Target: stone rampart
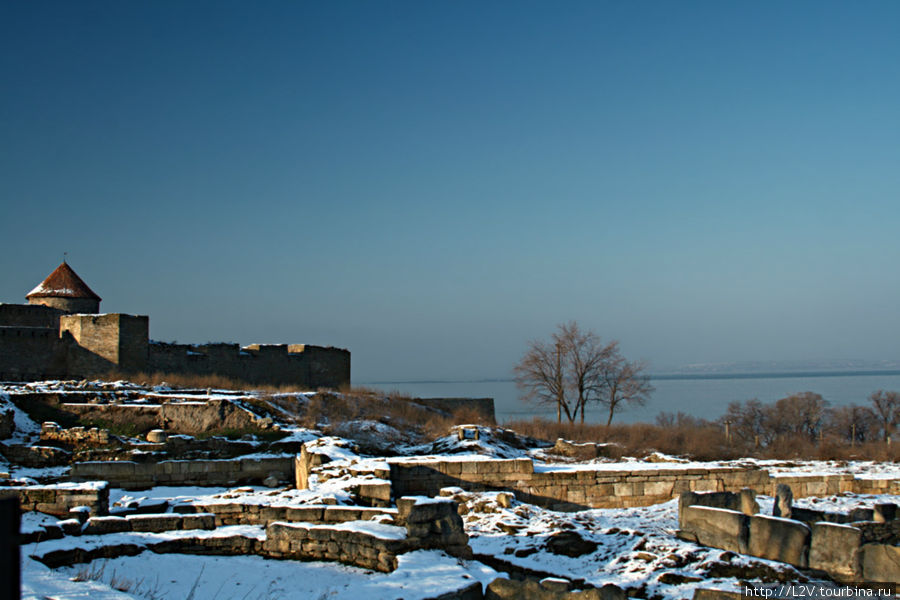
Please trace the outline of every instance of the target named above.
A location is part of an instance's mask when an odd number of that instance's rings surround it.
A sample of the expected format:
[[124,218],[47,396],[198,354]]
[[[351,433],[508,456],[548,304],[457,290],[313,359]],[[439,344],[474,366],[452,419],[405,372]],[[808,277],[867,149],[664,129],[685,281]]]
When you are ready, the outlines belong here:
[[76,463],[71,466],[70,481],[108,481],[112,486],[127,489],[140,489],[160,485],[187,485],[224,486],[244,484],[258,484],[273,474],[281,481],[293,481],[293,457],[256,457],[225,460],[164,461],[141,463],[129,461],[97,461]]
[[54,379],[64,377],[67,372],[67,346],[60,340],[56,330],[40,327],[0,326],[0,380],[14,381],[42,379]]
[[40,305],[0,303],[0,327],[29,327],[48,328],[54,331],[58,329],[60,315],[64,314],[64,311],[50,307]]
[[266,345],[254,344],[242,348],[237,344],[223,344],[189,345],[152,342],[149,346],[147,370],[154,372],[171,373],[185,373],[199,375],[218,375],[243,381],[253,384],[296,385],[310,389],[327,388],[337,389],[350,384],[350,352],[344,349],[306,345]]
[[24,512],[35,511],[59,517],[68,516],[71,509],[84,506],[89,508],[92,515],[107,515],[109,503],[109,485],[103,481],[93,481],[80,484],[65,483],[52,485],[43,485],[12,487],[0,487],[0,498],[11,497],[19,497],[20,509]]

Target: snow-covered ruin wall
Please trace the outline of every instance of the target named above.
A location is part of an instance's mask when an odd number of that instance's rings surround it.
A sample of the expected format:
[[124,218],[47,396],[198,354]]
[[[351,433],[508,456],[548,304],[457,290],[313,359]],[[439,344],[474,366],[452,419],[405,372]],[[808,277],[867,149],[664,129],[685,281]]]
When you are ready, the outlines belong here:
[[[895,519],[896,505],[884,505],[893,509],[869,510],[867,514],[844,514],[804,509],[797,512],[798,519],[759,514],[755,502],[749,502],[739,494],[685,494],[681,495],[679,510],[679,537],[707,546],[787,563],[800,568],[823,572],[838,581],[895,582],[900,580],[900,520]],[[734,510],[725,506],[739,506],[743,510]],[[745,496],[756,496],[752,491],[747,490]],[[854,520],[866,516],[870,520]]]
[[38,485],[7,487],[0,489],[0,498],[17,497],[22,512],[35,511],[59,517],[68,516],[71,510],[76,507],[88,507],[91,515],[106,515],[109,504],[109,485],[103,481],[94,481],[79,484],[71,483],[65,483],[50,485]]
[[112,486],[127,489],[138,489],[162,485],[188,485],[225,486],[241,484],[258,484],[271,476],[280,481],[293,481],[294,458],[287,456],[260,456],[249,458],[245,457],[228,460],[178,460],[142,463],[130,461],[97,461],[76,463],[72,465],[70,475],[71,481],[90,481],[99,480],[108,481]]
[[[388,459],[389,473],[382,475],[390,484],[389,496],[417,495],[437,496],[442,488],[458,487],[471,491],[512,491],[519,500],[555,510],[574,511],[590,508],[617,508],[652,505],[678,497],[682,492],[739,492],[743,487],[774,495],[777,484],[786,483],[797,490],[796,497],[832,495],[844,492],[863,493],[898,493],[900,481],[888,479],[861,479],[848,475],[807,474],[799,475],[771,475],[764,469],[754,467],[724,466],[707,467],[677,464],[646,464],[643,468],[625,467],[611,463],[536,467],[530,458],[498,459],[413,457]],[[309,476],[321,468],[327,468],[328,457],[305,448],[296,458],[294,470],[298,489],[308,487]]]

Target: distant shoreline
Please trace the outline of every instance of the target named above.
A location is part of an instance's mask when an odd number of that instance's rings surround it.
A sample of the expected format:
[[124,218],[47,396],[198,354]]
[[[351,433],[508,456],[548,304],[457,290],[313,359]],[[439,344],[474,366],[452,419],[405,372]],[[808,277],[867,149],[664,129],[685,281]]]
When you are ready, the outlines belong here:
[[[869,376],[887,376],[900,375],[900,369],[890,369],[886,370],[859,370],[837,371],[806,371],[743,373],[651,374],[650,380],[722,380],[745,379],[779,379],[802,378],[852,377]],[[507,378],[500,378],[496,379],[448,380],[437,379],[427,380],[410,380],[362,382],[355,385],[396,385],[419,384],[452,384],[475,383],[512,383],[515,379]]]

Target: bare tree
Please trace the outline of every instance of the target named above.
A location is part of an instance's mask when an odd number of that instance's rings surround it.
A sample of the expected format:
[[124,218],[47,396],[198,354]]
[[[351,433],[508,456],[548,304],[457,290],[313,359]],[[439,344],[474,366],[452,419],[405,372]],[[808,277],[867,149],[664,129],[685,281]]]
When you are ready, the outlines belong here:
[[773,426],[777,434],[804,436],[814,442],[822,430],[825,418],[825,411],[828,404],[821,395],[813,392],[802,392],[777,400],[773,407]]
[[586,404],[591,401],[599,401],[603,392],[603,383],[602,376],[607,364],[615,358],[618,343],[614,341],[604,345],[599,336],[592,331],[582,331],[574,321],[560,326],[556,336],[564,351],[565,365],[568,372],[568,383],[573,392],[576,410],[580,415],[580,422],[584,423]]
[[[606,404],[610,399],[608,381],[613,380],[612,373],[619,373],[621,377],[627,379],[626,371],[622,372],[624,366],[630,367],[631,363],[625,363],[619,354],[617,342],[603,343],[597,334],[589,330],[582,330],[575,321],[559,325],[549,342],[537,341],[530,342],[526,353],[514,369],[515,379],[518,387],[523,390],[525,399],[544,404],[555,405],[557,412],[557,421],[561,422],[563,414],[571,424],[578,419],[583,423],[587,404],[591,402]],[[634,393],[628,381],[620,381],[614,391],[612,413],[622,401],[630,402]]]
[[900,393],[893,391],[877,390],[868,397],[872,403],[874,411],[879,419],[883,434],[883,440],[889,441],[892,433],[900,417]]
[[854,405],[849,405],[832,408],[827,413],[827,428],[832,434],[853,444],[872,440],[877,433],[879,426],[877,418],[871,408]]
[[578,409],[566,392],[566,374],[563,366],[562,345],[555,334],[551,342],[531,341],[524,356],[514,368],[515,381],[518,387],[523,390],[525,399],[541,404],[556,405],[557,421],[560,423],[563,411],[570,422],[574,422],[574,413]]
[[740,438],[749,443],[751,442],[755,445],[768,445],[774,440],[774,434],[772,427],[772,407],[765,405],[756,398],[742,402],[734,401],[729,403],[726,414],[720,421],[728,421],[732,423],[732,431]]
[[650,384],[649,377],[645,374],[646,368],[645,363],[638,361],[628,361],[619,353],[618,342],[614,341],[608,357],[602,364],[598,389],[599,393],[597,400],[608,412],[607,427],[611,424],[615,412],[622,409],[624,404],[633,405],[644,405],[655,388]]

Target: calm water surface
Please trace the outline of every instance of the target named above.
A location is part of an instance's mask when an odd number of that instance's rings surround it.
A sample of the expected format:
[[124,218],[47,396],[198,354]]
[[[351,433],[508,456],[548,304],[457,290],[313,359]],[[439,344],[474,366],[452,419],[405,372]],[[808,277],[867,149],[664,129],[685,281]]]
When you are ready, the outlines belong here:
[[[797,392],[811,391],[820,394],[833,406],[853,404],[868,404],[868,395],[877,389],[900,390],[900,371],[871,373],[714,375],[716,376],[661,376],[650,379],[656,390],[645,407],[628,407],[614,417],[614,422],[652,422],[660,411],[681,412],[708,419],[715,419],[723,415],[729,402],[756,398],[764,402],[771,402]],[[370,383],[365,385],[388,391],[396,390],[417,397],[494,397],[498,422],[503,423],[510,420],[527,419],[537,416],[555,419],[555,409],[528,404],[521,400],[519,392],[513,381],[483,381],[479,382],[424,382]],[[588,408],[585,419],[595,422],[605,422],[606,413],[597,408]]]

